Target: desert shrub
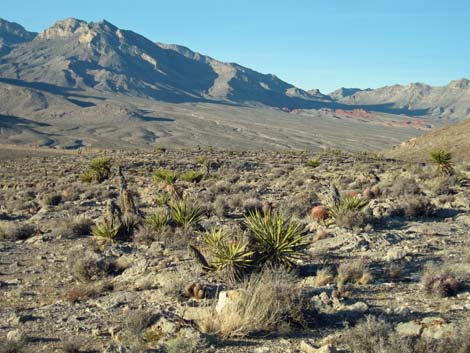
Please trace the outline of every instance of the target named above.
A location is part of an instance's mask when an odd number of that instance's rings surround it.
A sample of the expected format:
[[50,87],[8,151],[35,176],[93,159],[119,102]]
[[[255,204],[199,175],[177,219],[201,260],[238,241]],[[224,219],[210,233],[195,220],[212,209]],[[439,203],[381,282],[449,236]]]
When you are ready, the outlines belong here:
[[392,325],[382,320],[378,319],[373,316],[368,316],[365,320],[359,323],[354,327],[345,332],[341,340],[343,344],[347,347],[348,351],[352,353],[387,353],[392,352],[409,353],[413,353],[411,342],[399,336],[394,330]]
[[222,229],[216,230],[214,229],[202,235],[203,240],[211,255],[211,264],[216,270],[225,272],[230,280],[240,279],[247,268],[251,265],[253,253],[248,247],[248,242],[240,239],[231,239],[228,233],[224,232]]
[[83,343],[81,340],[75,339],[69,339],[62,343],[61,352],[64,353],[80,353],[83,345]]
[[320,159],[316,158],[318,159],[311,159],[306,162],[306,165],[309,167],[314,168],[318,167],[321,163]]
[[334,278],[334,274],[332,269],[330,267],[326,267],[318,270],[315,276],[314,281],[315,286],[321,287],[326,285],[332,282]]
[[79,253],[72,251],[68,257],[68,262],[71,273],[74,278],[80,282],[85,282],[83,283],[91,282],[99,280],[113,272],[113,269],[110,263],[103,257],[91,252]]
[[448,195],[453,193],[454,191],[454,187],[458,184],[457,177],[453,175],[444,175],[433,179],[430,183],[430,188],[432,192],[436,195]]
[[60,194],[52,193],[54,194],[49,194],[44,197],[41,201],[41,205],[42,204],[46,206],[55,206],[59,205],[62,201],[62,195]]
[[67,217],[58,221],[55,228],[55,233],[63,237],[71,238],[88,235],[91,231],[91,227],[93,226],[93,222],[85,216],[81,215],[79,216],[71,217]]
[[190,337],[176,336],[167,340],[165,343],[167,353],[193,353],[200,352],[200,348],[204,346],[204,341],[198,337]]
[[248,214],[252,212],[261,211],[263,206],[262,202],[258,199],[254,198],[248,198],[243,201],[242,206],[244,213],[244,214]]
[[26,345],[24,340],[16,340],[0,339],[0,353],[26,353]]
[[161,292],[166,296],[171,297],[175,297],[178,299],[182,298],[186,296],[188,287],[197,282],[199,278],[197,271],[197,267],[193,263],[189,262],[184,264],[179,264],[174,271],[163,272],[160,274]]
[[170,202],[170,211],[172,220],[174,221],[176,225],[184,227],[189,227],[198,224],[202,219],[204,215],[205,211],[203,207],[196,201],[192,200],[189,198],[180,199],[174,200]]
[[443,150],[435,150],[437,151],[432,151],[430,154],[430,158],[431,160],[436,166],[439,174],[444,175],[449,175],[453,173],[454,171],[452,160],[452,156],[450,152]]
[[392,194],[397,197],[400,196],[404,196],[417,195],[421,193],[421,190],[419,186],[414,178],[401,177],[397,177],[396,179],[395,177],[393,184],[391,188]]
[[93,182],[101,183],[103,181],[109,178],[111,174],[111,160],[107,158],[98,158],[91,161],[89,166],[80,176],[81,181],[90,183]]
[[430,199],[424,196],[418,196],[416,197],[407,197],[402,200],[400,204],[395,207],[393,211],[393,214],[410,218],[419,217],[427,217],[432,216],[435,212],[435,208]]
[[125,325],[125,329],[128,334],[135,336],[140,336],[144,331],[147,328],[151,325],[154,319],[154,315],[151,312],[143,310],[135,310],[129,312],[126,316]]
[[470,343],[467,336],[470,332],[470,326],[467,320],[464,324],[457,328],[453,334],[442,339],[436,340],[426,337],[412,338],[402,337],[394,330],[392,325],[383,320],[369,315],[366,319],[359,323],[354,327],[347,330],[342,336],[340,340],[343,345],[352,353],[388,353],[392,352],[409,353],[466,353],[470,351]]
[[371,220],[369,216],[362,211],[345,209],[341,209],[336,213],[335,218],[335,222],[338,226],[349,229],[363,228],[365,225],[369,224]]
[[126,241],[129,241],[132,236],[133,235],[135,230],[137,229],[141,222],[141,218],[138,216],[134,214],[130,213],[125,213],[121,218],[121,222],[119,230],[119,239]]
[[96,298],[105,291],[114,289],[111,283],[107,281],[99,281],[95,283],[80,284],[71,288],[65,293],[65,297],[68,301],[73,303],[78,302],[92,298]]
[[214,211],[217,216],[221,218],[225,217],[228,213],[229,211],[229,207],[226,202],[226,197],[223,195],[218,195],[215,200],[213,206]]
[[338,284],[345,284],[350,282],[354,282],[360,284],[365,284],[369,283],[372,278],[372,276],[369,270],[367,262],[361,259],[341,263],[337,269],[337,278]]
[[202,180],[204,176],[204,172],[200,171],[189,170],[181,175],[180,178],[181,180],[192,183],[198,183]]
[[306,241],[307,235],[303,225],[293,222],[274,211],[267,211],[262,213],[258,211],[254,211],[249,213],[245,218],[245,222],[251,234],[252,245],[255,252],[257,261],[262,264],[267,263],[273,265],[286,265],[290,266],[294,265],[296,260],[304,257],[304,251],[308,245]]
[[24,240],[29,238],[34,235],[36,231],[36,227],[32,224],[26,223],[4,222],[0,224],[0,240]]
[[298,288],[295,276],[284,268],[265,268],[262,272],[252,274],[250,278],[246,280],[238,291],[238,295],[236,299],[219,310],[215,308],[210,308],[205,316],[198,323],[203,332],[219,335],[223,337],[244,336],[258,332],[266,332],[278,329],[281,325],[291,322],[301,322],[303,303],[301,297],[301,292]]
[[316,193],[311,191],[305,191],[297,194],[289,198],[280,204],[280,208],[281,212],[287,217],[292,218],[290,217],[302,218],[306,216],[311,209],[314,204],[318,201],[318,197]]
[[421,280],[422,287],[427,294],[433,295],[439,297],[444,297],[455,296],[461,288],[461,283],[452,275],[448,272],[438,268],[429,263],[425,268]]

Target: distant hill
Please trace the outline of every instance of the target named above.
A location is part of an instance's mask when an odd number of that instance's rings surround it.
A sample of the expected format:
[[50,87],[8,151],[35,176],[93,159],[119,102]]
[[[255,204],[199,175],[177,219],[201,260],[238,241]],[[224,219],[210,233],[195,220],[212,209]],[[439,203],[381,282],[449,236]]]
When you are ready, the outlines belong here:
[[452,153],[454,160],[469,160],[470,146],[470,119],[461,123],[443,128],[434,130],[421,136],[415,137],[401,144],[388,153],[389,156],[400,159],[416,161],[429,161],[430,152],[439,149],[444,149]]
[[401,85],[388,86],[372,90],[348,89],[343,88],[332,93],[331,96],[339,103],[350,105],[357,105],[368,106],[370,110],[377,110],[410,115],[414,116],[429,115],[438,119],[446,119],[456,121],[460,121],[466,118],[470,118],[470,81],[466,79],[451,81],[448,85],[441,87],[435,87],[421,83],[413,83],[405,86]]

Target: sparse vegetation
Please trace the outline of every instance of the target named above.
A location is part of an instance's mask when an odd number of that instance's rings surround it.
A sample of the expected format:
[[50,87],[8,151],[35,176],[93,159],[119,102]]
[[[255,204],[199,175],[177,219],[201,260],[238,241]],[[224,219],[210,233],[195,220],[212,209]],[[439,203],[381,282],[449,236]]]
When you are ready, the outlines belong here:
[[171,201],[170,206],[171,217],[177,226],[188,227],[198,224],[201,220],[205,212],[204,208],[196,201],[189,198],[184,198]]
[[89,183],[93,182],[100,183],[105,180],[109,178],[111,174],[111,160],[107,158],[98,158],[91,161],[89,166],[80,176],[81,181]]
[[296,261],[304,256],[304,251],[308,245],[306,237],[306,232],[303,226],[285,219],[278,213],[274,211],[261,212],[257,210],[251,212],[245,218],[245,222],[251,233],[253,244],[253,248],[256,253],[255,257],[258,263],[264,264],[279,265],[286,265],[290,266],[294,265]]
[[452,156],[450,152],[443,150],[435,150],[437,151],[432,151],[430,154],[431,161],[435,164],[436,164],[438,171],[439,174],[444,175],[449,175],[453,173],[454,171],[452,160]]

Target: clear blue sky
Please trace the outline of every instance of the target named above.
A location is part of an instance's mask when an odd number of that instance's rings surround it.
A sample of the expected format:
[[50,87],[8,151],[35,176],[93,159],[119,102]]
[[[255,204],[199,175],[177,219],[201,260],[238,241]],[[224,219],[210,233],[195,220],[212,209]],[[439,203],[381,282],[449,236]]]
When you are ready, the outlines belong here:
[[282,79],[305,89],[318,88],[327,93],[341,86],[348,87],[372,88],[397,83],[424,82],[440,86],[455,78],[470,77],[470,0],[311,0],[184,0],[136,0],[132,1],[114,0],[1,0],[0,17],[20,23],[30,30],[40,31],[52,25],[57,20],[71,16],[93,22],[104,18],[121,28],[134,30],[154,41],[180,44],[223,61],[235,62],[264,73],[273,73]]

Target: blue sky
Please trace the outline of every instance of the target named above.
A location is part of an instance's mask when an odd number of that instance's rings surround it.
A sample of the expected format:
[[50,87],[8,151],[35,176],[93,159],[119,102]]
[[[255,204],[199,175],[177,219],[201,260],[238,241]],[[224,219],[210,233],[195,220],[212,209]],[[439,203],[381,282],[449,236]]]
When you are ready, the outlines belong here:
[[366,0],[289,0],[240,0],[236,1],[214,0],[161,1],[157,0],[130,1],[114,0],[83,0],[79,1],[53,0],[1,0],[0,17],[20,23],[30,30],[40,31],[52,25],[56,20],[71,17],[94,22],[104,18],[121,28],[133,30],[155,41],[180,44],[223,61],[235,62],[264,73],[272,73],[284,80],[304,89],[318,88],[326,93],[340,87],[374,88],[397,83],[424,82],[435,85],[442,85],[453,79],[470,76],[470,1],[466,0]]

